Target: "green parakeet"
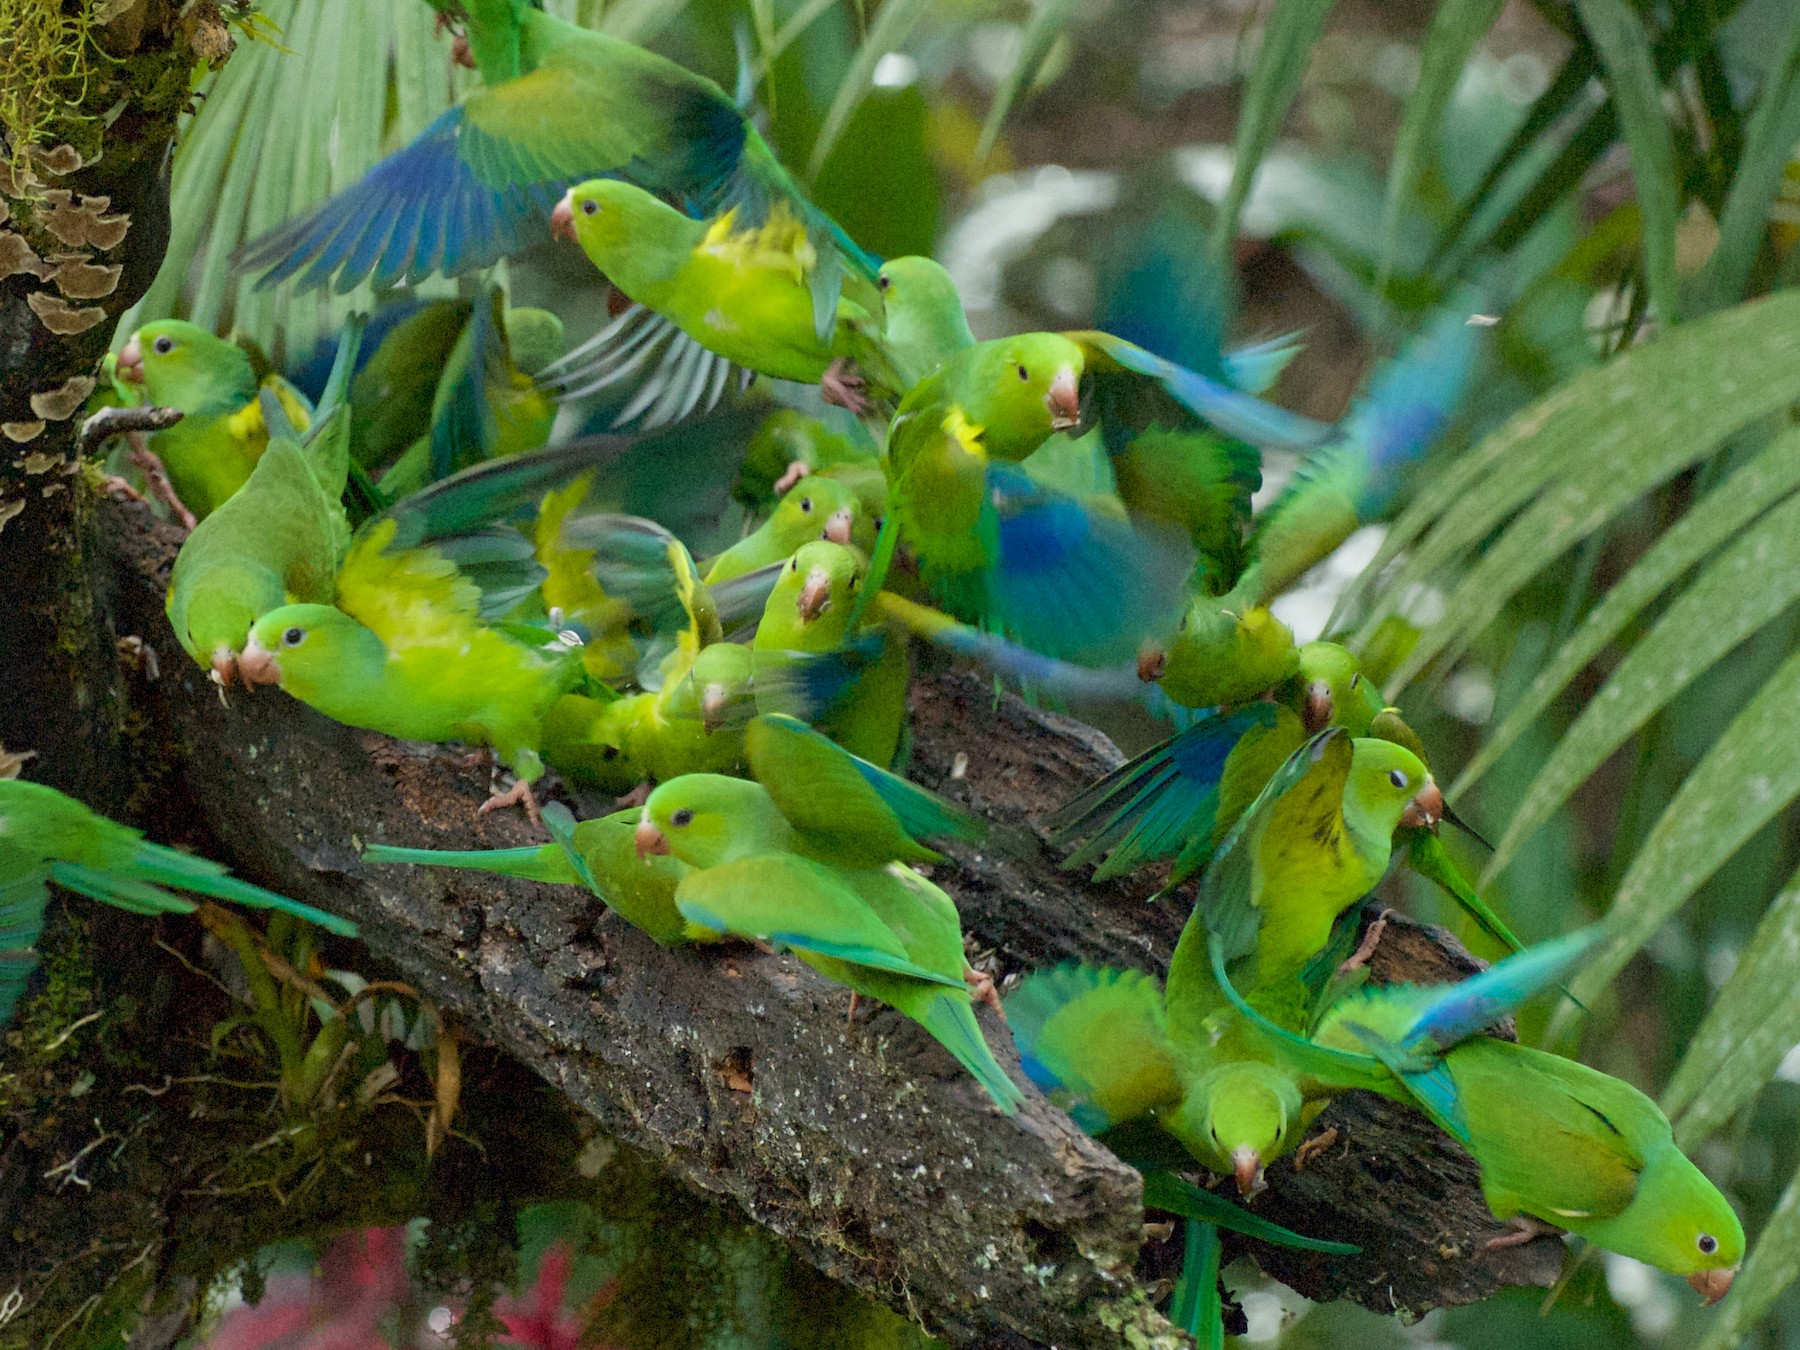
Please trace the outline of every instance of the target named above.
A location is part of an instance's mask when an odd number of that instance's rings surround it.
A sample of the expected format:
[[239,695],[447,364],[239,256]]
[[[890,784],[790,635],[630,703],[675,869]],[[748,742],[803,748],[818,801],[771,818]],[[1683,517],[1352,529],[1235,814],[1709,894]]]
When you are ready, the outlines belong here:
[[197,525],[184,542],[172,570],[165,608],[183,649],[223,687],[236,677],[238,657],[257,617],[291,602],[330,603],[338,566],[350,542],[350,527],[341,502],[349,464],[350,414],[342,402],[358,348],[359,324],[353,320],[339,343],[336,359],[314,422],[299,439],[271,394],[264,414],[280,427],[241,489]]
[[[821,756],[836,757],[843,769],[826,780],[781,781],[782,801],[764,784],[700,774],[679,778],[656,789],[646,803],[637,841],[647,855],[666,849],[695,869],[678,887],[677,903],[684,917],[703,928],[776,942],[853,991],[883,1001],[922,1025],[980,1082],[1003,1112],[1012,1114],[1023,1096],[994,1059],[977,1025],[963,975],[965,968],[959,917],[949,896],[890,855],[897,846],[915,854],[921,848],[908,833],[894,798],[930,809],[935,820],[956,823],[952,810],[869,764],[861,764],[797,723],[773,727],[784,773],[793,754],[813,769]],[[766,769],[773,750],[752,747],[752,764]]]
[[371,845],[363,851],[364,861],[383,864],[415,864],[474,870],[553,884],[585,885],[608,907],[663,946],[704,939],[708,934],[684,921],[675,905],[675,892],[688,867],[670,855],[639,857],[634,840],[640,813],[636,808],[576,823],[557,802],[543,808],[543,821],[555,837],[551,844],[499,850],[454,851]]
[[844,268],[871,282],[877,264],[806,198],[731,97],[713,82],[632,43],[555,18],[528,0],[437,0],[436,8],[461,22],[483,86],[322,206],[247,245],[243,265],[269,269],[263,285],[294,277],[302,287],[322,285],[334,275],[345,291],[367,277],[379,288],[482,268],[540,241],[553,208],[571,184],[610,174],[678,202],[694,217],[714,217],[735,209],[738,228],[755,228],[781,214],[801,226],[815,256],[813,318],[817,332],[829,332]]
[[775,408],[757,426],[745,450],[731,494],[754,512],[766,510],[802,475],[840,468],[860,469],[881,478],[879,450],[865,428],[846,413],[837,414],[842,420],[816,416],[791,408]]
[[109,820],[52,787],[0,777],[0,1025],[6,1024],[38,961],[32,946],[41,934],[50,883],[135,914],[190,913],[198,906],[177,891],[288,913],[343,936],[356,936],[355,924],[232,877],[224,866],[146,841],[138,831]]
[[[858,756],[884,766],[893,762],[905,726],[905,694],[911,670],[904,637],[879,626],[871,632],[852,627],[859,592],[866,576],[867,562],[858,550],[826,541],[815,541],[800,548],[782,568],[754,636],[756,704],[761,711],[801,714]],[[847,654],[847,661],[820,661],[813,658]]]
[[787,490],[767,519],[756,530],[711,560],[703,579],[711,585],[790,558],[804,544],[821,538],[841,545],[853,544],[866,554],[874,542],[876,527],[853,488],[837,478],[811,473]]
[[247,351],[189,322],[170,319],[142,325],[127,341],[116,361],[116,378],[143,390],[143,402],[178,409],[185,415],[177,425],[149,436],[149,447],[162,461],[176,494],[197,519],[203,519],[243,486],[267,445],[269,435],[258,388],[267,388],[277,397],[290,423],[304,431],[312,410],[298,390],[277,374],[266,377],[260,385]]

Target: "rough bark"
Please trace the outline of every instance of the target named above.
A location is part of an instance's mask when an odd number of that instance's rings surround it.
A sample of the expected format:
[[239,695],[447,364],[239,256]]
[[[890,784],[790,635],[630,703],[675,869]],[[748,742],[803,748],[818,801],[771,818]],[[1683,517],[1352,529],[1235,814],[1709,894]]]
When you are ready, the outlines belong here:
[[[846,1027],[844,994],[791,959],[750,952],[663,951],[579,892],[470,874],[363,865],[357,846],[373,841],[439,847],[503,847],[539,838],[520,818],[474,818],[487,779],[444,752],[427,753],[334,725],[276,692],[234,695],[228,707],[172,642],[160,606],[173,539],[137,508],[108,510],[120,564],[115,624],[160,652],[161,679],[138,678],[132,697],[168,741],[166,800],[191,804],[229,862],[258,881],[356,918],[372,951],[471,1030],[525,1063],[616,1136],[653,1153],[676,1177],[731,1201],[834,1278],[873,1293],[958,1345],[1177,1345],[1135,1275],[1142,1215],[1137,1178],[1034,1093],[1017,1120],[1000,1118],[946,1054],[910,1022],[881,1009]],[[989,963],[1002,974],[1069,958],[1162,967],[1182,919],[1178,903],[1145,904],[1147,885],[1088,886],[1039,845],[1029,822],[1118,759],[1109,741],[1087,727],[1001,698],[974,676],[939,673],[915,685],[913,773],[999,823],[998,842],[938,870]],[[1555,1242],[1490,1253],[1480,1243],[1499,1231],[1481,1199],[1472,1162],[1418,1117],[1381,1100],[1347,1097],[1329,1111],[1341,1140],[1303,1170],[1277,1163],[1257,1209],[1301,1231],[1360,1242],[1361,1256],[1329,1259],[1255,1248],[1266,1268],[1313,1298],[1349,1297],[1386,1313],[1471,1301],[1512,1283],[1549,1283],[1561,1259]],[[1421,978],[1469,967],[1447,936],[1401,922],[1376,953],[1378,975]],[[1002,1062],[1017,1063],[1004,1029],[983,1016]]]

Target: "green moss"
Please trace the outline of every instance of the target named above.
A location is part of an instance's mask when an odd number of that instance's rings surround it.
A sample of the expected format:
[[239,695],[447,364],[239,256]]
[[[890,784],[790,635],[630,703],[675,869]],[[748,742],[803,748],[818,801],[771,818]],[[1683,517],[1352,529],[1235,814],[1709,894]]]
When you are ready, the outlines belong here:
[[29,149],[67,139],[62,133],[72,125],[93,120],[81,110],[87,101],[90,79],[89,34],[92,6],[84,0],[62,3],[57,0],[0,0],[0,31],[7,34],[7,42],[0,46],[0,130],[7,142],[7,162],[15,171],[25,166]]

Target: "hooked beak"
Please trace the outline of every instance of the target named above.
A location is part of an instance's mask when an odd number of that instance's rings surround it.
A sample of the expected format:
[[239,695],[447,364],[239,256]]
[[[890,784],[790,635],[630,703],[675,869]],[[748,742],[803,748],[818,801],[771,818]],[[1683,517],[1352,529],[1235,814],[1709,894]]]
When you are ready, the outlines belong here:
[[237,673],[237,655],[228,645],[222,644],[212,653],[210,664],[215,681],[223,688],[231,685]]
[[1137,658],[1137,672],[1141,682],[1152,683],[1160,680],[1166,668],[1167,660],[1167,652],[1147,641],[1139,650]]
[[841,545],[848,545],[851,541],[854,513],[851,507],[843,507],[833,513],[827,520],[822,534],[822,538]]
[[580,244],[575,227],[571,188],[563,197],[552,211],[550,219],[550,232],[552,237],[564,239],[572,243]]
[[646,817],[641,819],[634,832],[634,845],[639,858],[646,861],[651,856],[670,854],[670,848],[667,840],[652,820]]
[[1303,714],[1304,728],[1308,736],[1315,735],[1324,730],[1330,725],[1334,710],[1333,701],[1329,685],[1324,680],[1316,680],[1308,686],[1304,702]]
[[820,566],[809,573],[798,602],[798,613],[801,621],[809,623],[821,616],[830,605],[831,579],[829,573]]
[[115,376],[131,384],[144,384],[142,349],[137,333],[133,334],[118,355],[115,362]]
[[236,661],[238,673],[246,687],[262,684],[279,685],[283,676],[276,655],[263,648],[253,636]]
[[1246,1145],[1235,1149],[1231,1156],[1234,1176],[1241,1196],[1247,1200],[1264,1190],[1266,1186],[1261,1179],[1262,1167],[1260,1156],[1256,1150]]
[[1425,784],[1404,809],[1400,818],[1400,825],[1433,829],[1443,817],[1445,808],[1443,796],[1435,781],[1428,778]]
[[1051,416],[1051,428],[1056,431],[1070,430],[1080,423],[1080,408],[1078,378],[1071,367],[1065,365],[1057,373],[1050,385],[1045,401]]
[[1703,1298],[1703,1306],[1710,1306],[1722,1300],[1730,1289],[1736,1273],[1735,1269],[1712,1269],[1691,1274],[1686,1280]]
[[712,682],[705,686],[702,693],[701,704],[704,725],[708,732],[716,730],[723,724],[723,716],[728,699],[728,691],[726,685],[720,682]]

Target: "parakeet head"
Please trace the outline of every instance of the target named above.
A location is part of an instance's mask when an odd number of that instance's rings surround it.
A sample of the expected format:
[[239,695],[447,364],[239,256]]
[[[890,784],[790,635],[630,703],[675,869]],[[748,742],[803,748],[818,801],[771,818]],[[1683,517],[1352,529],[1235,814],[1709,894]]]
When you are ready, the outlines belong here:
[[1354,828],[1387,840],[1400,825],[1432,829],[1443,815],[1443,799],[1439,789],[1419,758],[1403,747],[1384,740],[1365,738],[1354,740],[1352,763],[1344,789],[1345,815]]
[[1295,678],[1299,681],[1305,728],[1312,735],[1330,726],[1342,726],[1354,737],[1367,736],[1372,719],[1383,710],[1384,701],[1372,681],[1362,673],[1360,661],[1352,652],[1336,643],[1315,640],[1299,649],[1299,668]]
[[1637,1191],[1627,1211],[1594,1238],[1603,1246],[1686,1278],[1710,1305],[1726,1295],[1745,1250],[1743,1229],[1729,1202],[1686,1156],[1672,1146],[1658,1150],[1651,1162],[1639,1173]]
[[658,787],[646,801],[634,836],[640,857],[668,853],[691,866],[703,869],[759,853],[787,851],[793,842],[792,828],[763,787],[752,781],[707,773],[681,775]]
[[974,344],[959,291],[947,269],[929,257],[907,256],[889,259],[877,273],[877,286],[882,294],[884,309],[884,336],[890,344],[936,348],[939,360],[959,349]]
[[321,693],[363,671],[369,661],[385,661],[385,649],[374,633],[333,606],[313,604],[285,605],[261,617],[250,629],[248,640],[238,659],[238,670],[246,685],[277,684],[302,701],[317,704]]
[[1033,453],[1053,432],[1073,429],[1080,421],[1079,383],[1085,363],[1080,346],[1055,333],[1030,333],[978,344],[945,365],[955,399],[970,422],[981,428],[982,446],[991,458],[1016,461]]
[[1162,1117],[1166,1126],[1205,1166],[1234,1175],[1240,1193],[1247,1198],[1264,1189],[1261,1175],[1265,1163],[1285,1152],[1291,1132],[1300,1122],[1302,1095],[1291,1078],[1269,1065],[1254,1061],[1235,1061],[1211,1069],[1194,1082],[1178,1108]]
[[[795,634],[821,628],[813,637],[824,637],[826,630],[841,636],[867,564],[864,555],[854,548],[824,540],[816,540],[799,547],[783,569],[765,604],[764,623],[770,625],[771,633]],[[807,643],[803,649],[813,649],[817,643]],[[793,645],[792,640],[775,645]]]
[[619,270],[627,248],[642,248],[660,236],[673,209],[641,188],[615,179],[593,179],[571,187],[551,214],[551,235],[577,243],[598,268],[610,275]]
[[641,693],[603,700],[580,694],[566,694],[551,705],[542,725],[541,748],[544,758],[562,773],[599,790],[621,795],[643,782],[648,775],[633,747],[632,731],[649,713],[655,694]]
[[855,492],[839,479],[818,475],[807,475],[785,493],[771,514],[768,525],[774,542],[782,553],[791,553],[810,541],[823,539],[838,544],[854,544],[866,552],[874,545],[875,523],[867,517]]
[[702,720],[708,732],[714,732],[738,719],[746,708],[753,712],[754,705],[749,700],[754,660],[754,654],[748,646],[731,642],[716,642],[705,647],[697,655],[689,672],[671,689],[665,707],[666,717],[694,717]]
[[248,354],[235,344],[189,322],[171,319],[152,322],[136,330],[116,358],[115,377],[129,385],[141,385],[150,404],[178,409],[188,414],[241,407],[256,395],[257,381]]
[[526,375],[536,375],[563,354],[565,345],[563,324],[559,317],[547,310],[530,307],[514,307],[506,310],[504,321],[507,340],[515,366]]
[[[201,584],[180,593],[180,604],[170,604],[169,617],[179,641],[202,667],[210,668],[216,683],[228,687],[237,675],[238,657],[262,608],[254,600],[264,589],[253,569],[220,568],[208,573]],[[172,602],[178,594],[171,590]]]

